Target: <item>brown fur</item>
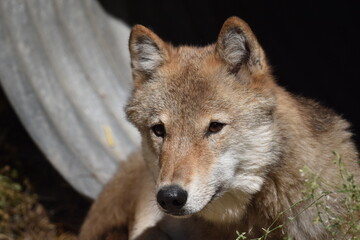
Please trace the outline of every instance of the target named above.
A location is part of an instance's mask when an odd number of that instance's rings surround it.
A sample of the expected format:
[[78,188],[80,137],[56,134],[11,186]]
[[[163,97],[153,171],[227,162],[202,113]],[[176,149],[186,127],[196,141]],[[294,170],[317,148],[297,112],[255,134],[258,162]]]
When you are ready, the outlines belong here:
[[[312,206],[304,211],[310,202],[301,200],[305,198],[306,177],[298,170],[308,167],[320,176],[320,191],[327,191],[336,188],[341,182],[338,168],[333,162],[333,150],[341,154],[344,163],[359,183],[358,154],[351,140],[348,123],[333,112],[310,100],[294,96],[275,83],[264,53],[247,23],[233,16],[225,22],[216,44],[201,48],[184,46],[176,48],[165,42],[145,27],[138,25],[133,28],[130,39],[134,84],[134,91],[126,110],[129,119],[139,130],[142,135],[142,154],[137,153],[119,168],[117,175],[110,181],[92,207],[79,235],[81,240],[104,239],[110,231],[121,235],[120,239],[181,239],[236,239],[236,231],[248,233],[248,238],[262,236],[264,228],[268,227],[276,221],[275,225],[284,224],[283,228],[274,231],[267,239],[280,239],[288,235],[296,239],[329,239],[328,233],[321,224],[313,224],[317,212]],[[180,185],[190,193],[185,211],[186,218],[175,218],[162,213],[156,203],[157,189],[170,184]],[[340,203],[342,195],[334,194],[326,200],[328,207],[339,214],[346,214]],[[224,122],[225,126],[218,134],[207,133],[209,123],[215,121]],[[151,131],[152,125],[161,123],[165,126],[166,134],[163,138],[155,136]],[[295,217],[293,221],[288,221],[288,217]]]

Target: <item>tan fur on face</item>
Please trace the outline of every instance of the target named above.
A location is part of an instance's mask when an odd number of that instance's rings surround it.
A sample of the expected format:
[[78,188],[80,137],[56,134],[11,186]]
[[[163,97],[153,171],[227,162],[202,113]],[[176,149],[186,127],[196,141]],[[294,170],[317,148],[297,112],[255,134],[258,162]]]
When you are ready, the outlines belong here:
[[[263,235],[263,229],[273,224],[284,224],[283,228],[272,232],[267,239],[283,239],[286,235],[296,239],[329,239],[329,234],[323,225],[313,223],[317,213],[315,207],[307,207],[310,201],[301,201],[307,196],[304,192],[306,178],[299,170],[307,167],[319,173],[319,191],[330,191],[337,187],[341,181],[339,171],[333,163],[333,150],[341,154],[344,165],[351,170],[358,184],[360,180],[359,158],[348,130],[349,124],[338,115],[314,102],[300,97],[293,96],[275,83],[263,50],[249,27],[243,20],[233,17],[225,22],[216,43],[205,47],[174,46],[164,42],[154,33],[142,26],[134,26],[129,43],[132,60],[134,83],[134,90],[126,109],[128,118],[139,130],[142,136],[142,155],[126,163],[134,170],[130,173],[123,167],[94,205],[82,230],[82,239],[94,239],[117,226],[126,228],[131,239],[236,239],[235,231],[248,233],[247,238],[257,238]],[[187,191],[188,197],[182,213],[188,218],[180,219],[164,215],[159,208],[155,199],[159,187],[177,185]],[[338,215],[347,215],[341,203],[342,194],[333,194],[324,200],[327,206]],[[167,133],[162,137],[155,135],[151,129],[155,124],[163,124]],[[208,131],[211,121],[226,124],[219,132],[213,134]],[[140,163],[142,157],[146,165]],[[290,217],[295,217],[293,221],[288,221]]]

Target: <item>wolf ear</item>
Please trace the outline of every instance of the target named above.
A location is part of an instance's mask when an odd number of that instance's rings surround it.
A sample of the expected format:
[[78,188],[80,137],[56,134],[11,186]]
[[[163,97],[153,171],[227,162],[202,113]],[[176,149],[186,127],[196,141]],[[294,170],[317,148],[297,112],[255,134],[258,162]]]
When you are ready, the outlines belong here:
[[247,65],[251,71],[259,71],[267,69],[266,59],[265,55],[255,36],[248,25],[241,19],[237,17],[229,17],[225,22],[219,34],[218,39],[216,45],[216,53],[228,66],[231,73],[237,74],[243,65]]
[[164,63],[168,57],[168,53],[166,44],[160,39],[157,35],[147,28],[141,25],[135,25],[132,29],[130,36],[129,42],[129,46],[131,58],[131,62],[133,73],[148,77],[152,75],[156,69]]

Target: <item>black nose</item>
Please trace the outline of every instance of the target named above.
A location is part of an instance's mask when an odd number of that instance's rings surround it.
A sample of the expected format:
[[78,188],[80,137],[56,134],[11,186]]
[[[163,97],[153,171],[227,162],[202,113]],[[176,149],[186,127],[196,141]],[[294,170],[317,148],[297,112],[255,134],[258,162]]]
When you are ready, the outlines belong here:
[[187,200],[187,196],[188,196],[187,192],[177,185],[172,185],[163,187],[158,191],[157,196],[157,201],[160,206],[169,213],[175,213],[179,211],[185,204]]

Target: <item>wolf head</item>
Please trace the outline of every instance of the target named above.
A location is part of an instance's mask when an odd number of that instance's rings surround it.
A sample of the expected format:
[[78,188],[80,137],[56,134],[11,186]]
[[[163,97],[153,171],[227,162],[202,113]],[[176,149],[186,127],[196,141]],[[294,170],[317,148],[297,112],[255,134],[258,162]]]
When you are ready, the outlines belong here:
[[[252,195],[260,191],[268,169],[278,161],[278,141],[277,128],[274,116],[276,98],[273,92],[274,82],[263,50],[248,25],[242,20],[236,17],[231,17],[224,24],[215,44],[204,47],[193,47],[187,46],[175,47],[163,41],[153,32],[141,25],[136,25],[132,31],[129,43],[134,84],[134,90],[126,108],[128,118],[139,130],[142,136],[142,146],[145,160],[155,177],[157,189],[155,193],[159,207],[166,213],[176,216],[184,216],[199,214],[210,219],[219,214],[239,217],[248,203]],[[236,202],[236,206],[231,206],[230,202]]]

